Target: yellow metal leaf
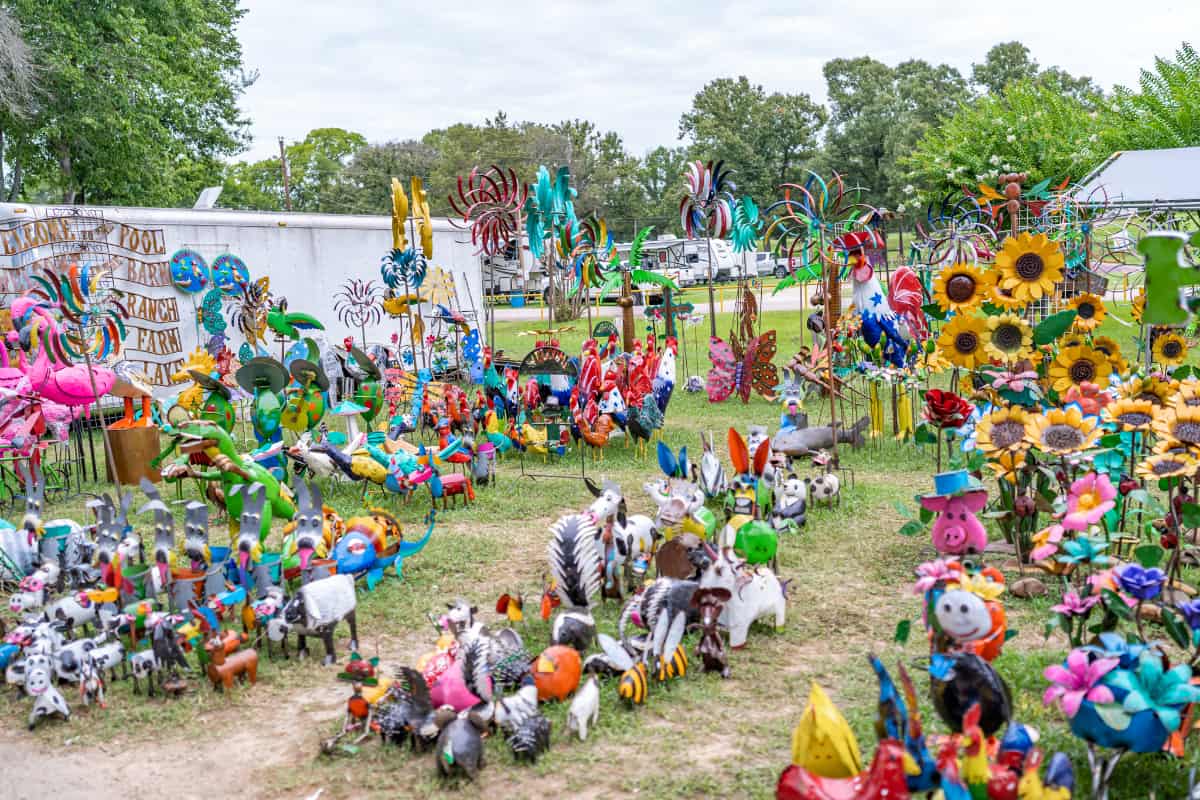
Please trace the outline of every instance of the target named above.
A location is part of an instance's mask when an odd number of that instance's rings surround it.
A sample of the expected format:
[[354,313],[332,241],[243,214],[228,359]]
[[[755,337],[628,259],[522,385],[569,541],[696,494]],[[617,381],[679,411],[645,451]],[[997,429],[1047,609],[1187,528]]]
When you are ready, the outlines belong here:
[[392,177],[392,223],[393,249],[400,250],[408,249],[407,237],[404,230],[409,210],[409,203],[399,179]]
[[414,218],[416,218],[418,236],[420,237],[423,254],[428,258],[433,257],[433,231],[429,205],[426,192],[423,186],[423,180],[415,175],[411,180],[411,188]]

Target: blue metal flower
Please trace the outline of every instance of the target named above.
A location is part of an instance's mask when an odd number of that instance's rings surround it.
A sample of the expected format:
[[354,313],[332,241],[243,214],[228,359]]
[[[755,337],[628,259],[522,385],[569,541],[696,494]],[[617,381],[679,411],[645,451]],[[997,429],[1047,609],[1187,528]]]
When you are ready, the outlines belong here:
[[1060,546],[1063,552],[1055,557],[1058,562],[1071,564],[1090,563],[1099,566],[1108,565],[1110,558],[1103,552],[1109,547],[1107,543],[1084,536],[1080,536],[1074,539],[1066,541]]
[[1165,573],[1157,568],[1145,568],[1138,564],[1131,563],[1122,567],[1116,574],[1117,580],[1123,591],[1136,598],[1143,601],[1150,600],[1157,596],[1161,591],[1166,579]]

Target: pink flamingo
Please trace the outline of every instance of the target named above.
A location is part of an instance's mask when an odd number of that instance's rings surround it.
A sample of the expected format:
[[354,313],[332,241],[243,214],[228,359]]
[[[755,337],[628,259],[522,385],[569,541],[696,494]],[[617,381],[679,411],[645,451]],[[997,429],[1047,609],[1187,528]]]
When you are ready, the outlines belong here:
[[[95,364],[91,369],[91,377],[86,365],[71,365],[63,353],[57,353],[58,358],[51,358],[50,352],[59,334],[58,324],[46,306],[27,296],[22,296],[13,301],[10,309],[15,325],[20,325],[28,334],[32,346],[38,346],[36,358],[25,370],[25,376],[29,378],[32,389],[48,401],[66,406],[82,406],[86,409],[111,392],[116,382],[115,373],[110,369]],[[19,356],[19,366],[25,362],[23,356]],[[18,342],[26,337],[19,336]]]

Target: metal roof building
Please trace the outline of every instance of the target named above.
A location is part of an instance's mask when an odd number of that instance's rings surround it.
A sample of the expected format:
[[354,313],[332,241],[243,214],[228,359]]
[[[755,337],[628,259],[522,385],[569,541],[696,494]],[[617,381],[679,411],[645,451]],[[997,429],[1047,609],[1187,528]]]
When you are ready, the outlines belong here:
[[1116,208],[1147,210],[1153,209],[1200,210],[1200,147],[1178,148],[1115,152],[1098,167],[1082,180],[1074,195],[1080,201],[1106,199],[1109,205]]

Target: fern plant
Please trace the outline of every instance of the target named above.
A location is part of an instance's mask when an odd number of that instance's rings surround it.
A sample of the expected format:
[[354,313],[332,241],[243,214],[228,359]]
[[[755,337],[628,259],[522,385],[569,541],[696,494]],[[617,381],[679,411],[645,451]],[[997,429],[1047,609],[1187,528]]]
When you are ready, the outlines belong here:
[[1115,88],[1111,109],[1114,124],[1109,126],[1106,141],[1115,149],[1145,149],[1183,147],[1200,145],[1200,54],[1185,41],[1175,53],[1174,59],[1156,58],[1154,70],[1141,70],[1137,91],[1119,86]]

